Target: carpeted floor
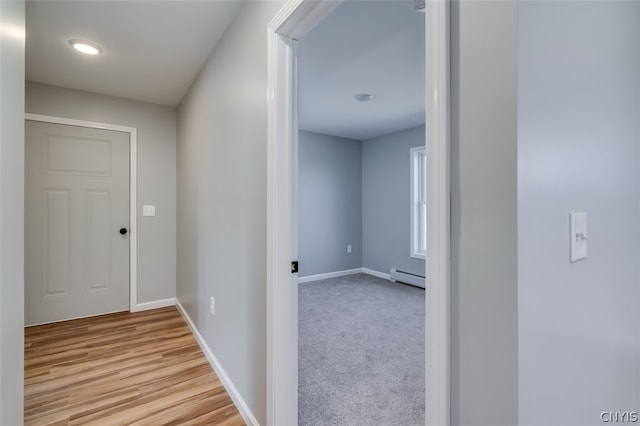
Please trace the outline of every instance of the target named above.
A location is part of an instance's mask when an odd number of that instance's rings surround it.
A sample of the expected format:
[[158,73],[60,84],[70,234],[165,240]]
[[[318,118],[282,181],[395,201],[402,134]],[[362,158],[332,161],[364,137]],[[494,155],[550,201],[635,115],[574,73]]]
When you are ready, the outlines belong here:
[[424,290],[362,274],[299,284],[299,425],[349,425],[401,426],[424,425],[425,378],[424,373]]

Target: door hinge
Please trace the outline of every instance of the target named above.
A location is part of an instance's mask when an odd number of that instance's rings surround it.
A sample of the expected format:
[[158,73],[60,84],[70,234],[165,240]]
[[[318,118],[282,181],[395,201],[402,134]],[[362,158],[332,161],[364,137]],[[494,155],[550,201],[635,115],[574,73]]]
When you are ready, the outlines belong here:
[[298,261],[292,261],[291,264],[291,273],[297,273],[298,271]]

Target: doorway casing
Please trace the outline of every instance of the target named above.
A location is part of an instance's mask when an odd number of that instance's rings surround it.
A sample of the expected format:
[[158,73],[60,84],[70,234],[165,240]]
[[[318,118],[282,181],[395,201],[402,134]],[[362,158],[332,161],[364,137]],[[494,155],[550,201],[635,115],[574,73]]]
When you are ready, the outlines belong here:
[[[267,198],[267,425],[298,424],[298,356],[297,274],[291,274],[290,263],[297,260],[297,164],[298,145],[296,40],[312,29],[336,8],[344,0],[289,0],[267,27],[268,47],[268,149]],[[449,0],[426,0],[426,88],[427,224],[425,346],[426,403],[425,408],[426,424],[430,426],[449,426],[450,420],[450,149]]]
[[130,180],[129,195],[129,248],[129,307],[131,312],[141,311],[147,308],[138,306],[137,299],[137,129],[132,127],[66,118],[30,113],[26,113],[24,120],[83,127],[123,132],[129,134],[129,140],[130,150],[129,154],[130,168],[129,182]]

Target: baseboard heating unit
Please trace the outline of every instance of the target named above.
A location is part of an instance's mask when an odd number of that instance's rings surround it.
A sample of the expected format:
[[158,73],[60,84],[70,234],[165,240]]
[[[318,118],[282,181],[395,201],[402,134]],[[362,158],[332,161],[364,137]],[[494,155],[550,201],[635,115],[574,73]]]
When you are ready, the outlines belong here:
[[425,288],[425,277],[415,274],[404,271],[399,270],[393,267],[390,272],[390,280],[394,281],[415,286]]

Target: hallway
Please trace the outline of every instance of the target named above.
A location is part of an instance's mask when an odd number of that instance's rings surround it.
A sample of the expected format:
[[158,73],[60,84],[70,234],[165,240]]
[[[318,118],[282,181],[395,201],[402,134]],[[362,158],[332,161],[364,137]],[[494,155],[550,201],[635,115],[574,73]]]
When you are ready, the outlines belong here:
[[165,424],[198,425],[222,424],[227,425],[245,425],[244,421],[202,352],[186,323],[174,306],[136,313],[125,312],[31,327],[25,330],[25,425],[59,425],[106,424],[151,425]]

